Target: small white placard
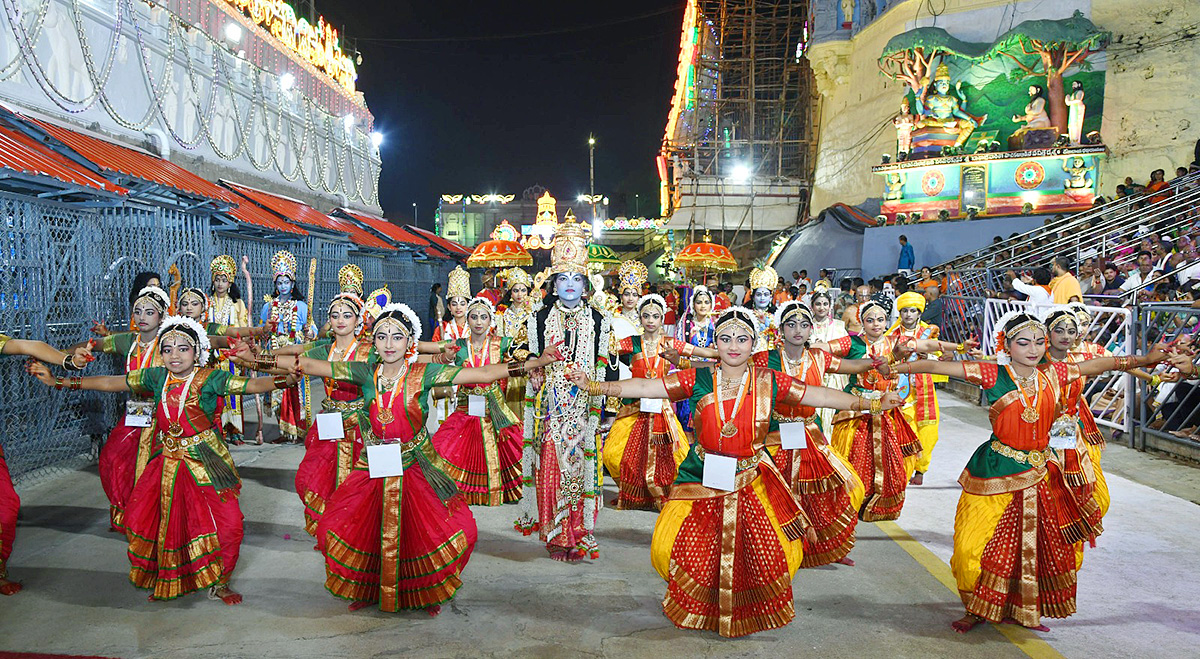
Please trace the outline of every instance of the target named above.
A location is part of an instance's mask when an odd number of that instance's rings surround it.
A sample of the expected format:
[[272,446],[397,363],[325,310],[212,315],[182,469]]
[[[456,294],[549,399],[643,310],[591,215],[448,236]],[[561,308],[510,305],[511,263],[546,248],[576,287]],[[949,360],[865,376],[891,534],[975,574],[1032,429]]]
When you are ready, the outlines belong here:
[[124,420],[124,424],[129,427],[149,427],[151,424],[151,418],[148,416],[131,414],[127,413]]
[[318,434],[319,440],[336,440],[344,438],[344,429],[342,415],[335,412],[333,413],[320,413],[316,415]]
[[640,401],[640,411],[650,413],[662,413],[663,399],[655,398],[642,398]]
[[1075,436],[1057,435],[1051,434],[1050,436],[1049,447],[1054,449],[1061,450],[1075,449],[1078,448],[1077,441]]
[[737,463],[737,458],[719,455],[712,453],[707,453],[704,458],[704,467],[702,484],[706,487],[724,491],[734,491]]
[[468,395],[468,415],[474,417],[483,417],[486,413],[486,400],[484,396],[478,395]]
[[378,478],[402,476],[403,472],[401,445],[397,444],[372,445],[366,447],[370,478]]
[[807,447],[807,436],[805,423],[799,422],[785,422],[779,424],[779,428],[781,444],[782,449],[803,449]]
[[154,406],[152,402],[140,401],[126,401],[126,414],[124,418],[124,424],[129,427],[150,427],[152,420],[152,414],[154,410]]

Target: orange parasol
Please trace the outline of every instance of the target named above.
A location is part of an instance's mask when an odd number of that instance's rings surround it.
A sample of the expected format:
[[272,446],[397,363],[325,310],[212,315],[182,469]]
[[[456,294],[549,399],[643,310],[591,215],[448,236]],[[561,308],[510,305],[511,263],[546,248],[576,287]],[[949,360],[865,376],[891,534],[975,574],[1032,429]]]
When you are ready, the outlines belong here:
[[727,247],[711,242],[711,236],[707,231],[703,241],[690,244],[681,250],[674,260],[675,266],[691,274],[698,272],[735,272],[738,268],[738,264]]
[[467,268],[501,268],[519,266],[530,266],[533,262],[532,256],[525,247],[515,240],[517,233],[515,228],[504,219],[491,234],[492,239],[479,244],[468,258],[467,263]]

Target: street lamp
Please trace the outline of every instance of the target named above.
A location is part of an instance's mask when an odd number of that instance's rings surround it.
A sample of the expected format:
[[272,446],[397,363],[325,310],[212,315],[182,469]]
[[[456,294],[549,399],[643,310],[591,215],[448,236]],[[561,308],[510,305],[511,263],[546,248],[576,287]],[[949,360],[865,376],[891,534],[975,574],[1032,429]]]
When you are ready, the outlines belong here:
[[413,212],[413,216],[414,224],[419,224],[417,214],[418,216],[418,206],[416,202],[412,203]]
[[596,141],[594,135],[589,134],[588,142],[589,148],[589,196],[593,199],[591,200],[592,210],[592,222],[594,223],[596,219],[595,204],[594,179],[594,152]]
[[639,203],[640,199],[640,195],[635,194],[635,217],[640,217],[640,205]]

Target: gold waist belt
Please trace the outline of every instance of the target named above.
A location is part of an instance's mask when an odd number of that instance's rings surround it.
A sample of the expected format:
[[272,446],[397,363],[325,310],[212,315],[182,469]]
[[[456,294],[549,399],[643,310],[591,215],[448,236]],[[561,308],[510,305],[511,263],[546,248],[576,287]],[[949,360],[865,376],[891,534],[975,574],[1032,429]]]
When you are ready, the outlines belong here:
[[1044,466],[1049,458],[1049,451],[1035,450],[1025,451],[1013,448],[998,440],[993,440],[991,444],[992,450],[1001,455],[1012,459],[1020,463],[1028,464],[1036,468]]
[[173,452],[184,450],[190,447],[204,442],[211,437],[213,440],[217,439],[216,432],[210,428],[191,436],[183,437],[173,437],[165,433],[161,433],[161,441],[164,449]]
[[350,401],[342,401],[326,398],[322,405],[322,411],[326,412],[330,412],[334,411],[343,413],[350,412],[355,412],[363,410],[365,406],[362,398]]
[[[756,467],[760,460],[760,456],[757,452],[756,454],[745,458],[738,458],[736,467],[738,472],[744,471]],[[696,453],[702,460],[705,458],[706,452],[702,445],[697,442],[694,446]]]

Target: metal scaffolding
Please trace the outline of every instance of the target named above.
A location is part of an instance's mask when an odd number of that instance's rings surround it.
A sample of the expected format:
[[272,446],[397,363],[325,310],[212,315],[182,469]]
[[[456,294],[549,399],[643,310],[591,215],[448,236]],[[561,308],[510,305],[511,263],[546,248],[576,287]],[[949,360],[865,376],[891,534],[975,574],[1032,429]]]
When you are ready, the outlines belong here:
[[807,184],[811,175],[815,141],[812,70],[804,54],[810,19],[809,3],[792,0],[690,0],[685,12],[678,76],[659,166],[669,197],[666,211],[675,210],[676,188],[681,178],[715,176],[723,178],[751,176],[761,180],[793,179]]

